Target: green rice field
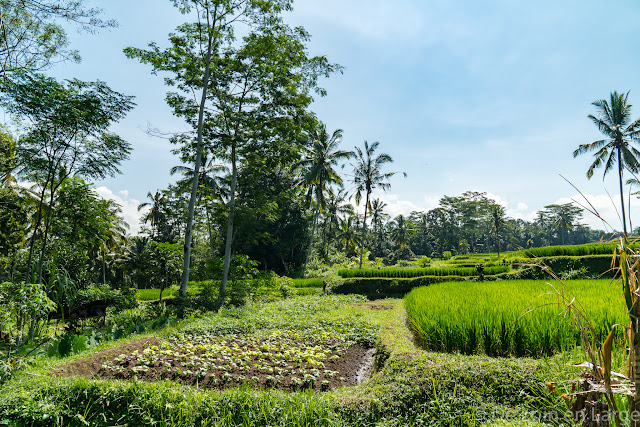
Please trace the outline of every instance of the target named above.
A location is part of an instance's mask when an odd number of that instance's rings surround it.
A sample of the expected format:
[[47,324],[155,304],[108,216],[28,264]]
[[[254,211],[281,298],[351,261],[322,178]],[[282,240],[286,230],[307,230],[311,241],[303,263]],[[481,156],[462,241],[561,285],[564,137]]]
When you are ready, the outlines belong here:
[[[154,301],[159,299],[160,293],[160,289],[138,289],[137,291],[138,301]],[[163,291],[162,298],[174,297],[178,295],[178,291],[179,290],[175,289],[168,288]]]
[[[550,283],[561,292],[561,283],[539,280],[515,280],[510,281],[460,282],[445,282],[412,290],[405,298],[406,309],[411,324],[425,345],[430,350],[468,354],[484,353],[491,356],[522,356],[543,357],[580,345],[580,334],[572,324],[572,312],[567,311]],[[627,324],[622,293],[617,282],[612,284],[610,280],[576,280],[565,282],[565,294],[569,302],[575,295],[576,303],[585,308],[599,340],[603,341],[612,326],[617,323]]]
[[[613,255],[615,250],[619,246],[619,242],[612,241],[607,243],[593,243],[578,245],[549,246],[534,248],[523,250],[524,254],[529,257],[569,256],[605,255]],[[633,240],[630,246],[634,249],[640,249],[640,244],[637,240]]]
[[[476,267],[443,267],[441,268],[434,267],[430,268],[392,268],[370,269],[343,269],[337,273],[344,278],[353,278],[357,277],[362,278],[410,278],[426,276],[472,276],[477,275]],[[484,275],[493,275],[508,272],[510,268],[509,266],[495,266],[491,267],[486,267],[484,271]]]
[[292,279],[295,287],[298,288],[322,288],[324,280],[330,281],[329,280],[321,277],[319,278],[302,278]]

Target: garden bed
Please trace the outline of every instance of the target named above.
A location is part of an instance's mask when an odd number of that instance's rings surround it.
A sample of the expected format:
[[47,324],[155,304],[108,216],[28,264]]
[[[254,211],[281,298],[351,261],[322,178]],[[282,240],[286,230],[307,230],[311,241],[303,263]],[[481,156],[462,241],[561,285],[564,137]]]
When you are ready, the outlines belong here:
[[252,388],[290,390],[312,389],[323,391],[356,384],[360,378],[361,367],[369,363],[373,355],[369,348],[351,341],[326,339],[313,342],[290,335],[264,337],[235,335],[226,336],[178,334],[167,340],[153,338],[143,339],[96,353],[90,356],[53,369],[52,373],[57,375],[129,380],[135,378],[147,381],[168,380],[210,389],[222,389],[248,385]]

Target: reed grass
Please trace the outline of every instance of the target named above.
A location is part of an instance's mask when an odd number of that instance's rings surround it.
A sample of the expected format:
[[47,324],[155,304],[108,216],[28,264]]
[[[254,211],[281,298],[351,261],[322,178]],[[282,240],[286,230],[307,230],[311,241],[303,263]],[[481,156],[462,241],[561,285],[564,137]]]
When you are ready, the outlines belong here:
[[[427,349],[468,354],[484,353],[491,356],[526,356],[537,357],[548,356],[580,345],[580,332],[574,329],[570,311],[565,310],[549,281],[537,280],[518,280],[514,281],[472,282],[445,282],[415,289],[405,296],[406,309],[411,323]],[[565,294],[574,295],[590,317],[598,339],[603,341],[613,324],[624,323],[626,314],[622,292],[608,280],[576,280],[566,282]],[[562,284],[554,283],[556,288]]]

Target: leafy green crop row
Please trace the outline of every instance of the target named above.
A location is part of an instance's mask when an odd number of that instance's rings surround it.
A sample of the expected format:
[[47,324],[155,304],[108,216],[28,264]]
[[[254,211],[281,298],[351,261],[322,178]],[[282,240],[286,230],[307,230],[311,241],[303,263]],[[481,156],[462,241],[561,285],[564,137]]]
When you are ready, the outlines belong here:
[[[433,350],[468,354],[485,353],[492,356],[546,356],[580,344],[579,331],[575,330],[571,319],[551,285],[541,280],[519,280],[515,281],[473,282],[445,282],[415,289],[405,297],[407,312],[411,323],[422,339],[426,347]],[[625,322],[625,314],[622,293],[607,280],[578,280],[566,282],[569,300],[575,295],[590,317],[598,337],[603,340],[613,324]],[[532,311],[522,316],[528,309],[536,307]]]
[[[396,268],[374,269],[345,269],[339,271],[340,276],[344,278],[364,277],[365,278],[377,277],[384,278],[409,278],[425,276],[472,276],[477,275],[476,267],[453,267],[451,268]],[[509,271],[509,266],[496,266],[492,267],[486,267],[484,271],[484,275],[493,275],[503,273]]]

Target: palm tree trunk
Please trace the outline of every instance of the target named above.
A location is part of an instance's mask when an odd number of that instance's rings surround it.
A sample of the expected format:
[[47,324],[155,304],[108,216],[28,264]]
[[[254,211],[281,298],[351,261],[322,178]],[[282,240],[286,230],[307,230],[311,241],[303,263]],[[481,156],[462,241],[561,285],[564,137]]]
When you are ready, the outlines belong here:
[[302,277],[304,277],[309,259],[311,251],[314,238],[314,236],[316,228],[318,216],[319,216],[320,208],[319,203],[316,212],[314,216],[314,220],[312,230],[311,236],[303,269],[302,273]]
[[[190,198],[186,228],[185,233],[184,254],[183,271],[180,291],[179,295],[183,301],[186,297],[186,292],[189,279],[189,275],[192,235],[192,231],[194,219],[195,205],[198,187],[199,170],[202,162],[203,140],[203,132],[204,112],[210,75],[211,62],[215,36],[215,27],[209,31],[208,44],[202,92],[199,109],[197,132],[197,140],[196,155],[192,187]],[[179,304],[178,311],[178,317],[183,319],[184,313],[184,309],[183,304]]]
[[625,237],[628,235],[626,225],[626,217],[624,201],[624,197],[622,177],[623,173],[622,164],[621,152],[620,148],[617,149],[618,159],[619,185],[620,189],[620,196],[621,202],[622,212],[623,232]]
[[234,138],[232,145],[231,157],[232,165],[232,179],[231,183],[229,207],[227,230],[225,245],[225,251],[222,278],[217,302],[214,308],[217,312],[222,307],[224,300],[228,279],[228,275],[230,267],[231,255],[231,250],[233,235],[233,228],[235,205],[235,193],[237,181],[236,148],[236,142]]
[[363,224],[362,230],[361,245],[360,259],[359,268],[362,268],[363,260],[364,245],[365,239],[366,229],[366,225],[367,211],[370,192],[367,192],[365,207],[365,211],[364,215]]

